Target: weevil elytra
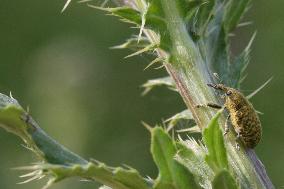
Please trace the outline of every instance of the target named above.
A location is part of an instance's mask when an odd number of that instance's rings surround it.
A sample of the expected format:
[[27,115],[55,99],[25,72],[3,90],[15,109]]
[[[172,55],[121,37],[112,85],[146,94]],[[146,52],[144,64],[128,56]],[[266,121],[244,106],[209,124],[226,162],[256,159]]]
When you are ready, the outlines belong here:
[[[256,111],[255,110],[252,105],[242,93],[237,90],[233,88],[228,87],[222,84],[207,84],[208,86],[221,91],[225,93],[225,101],[224,108],[228,110],[229,114],[226,121],[230,120],[234,129],[237,134],[237,139],[240,139],[247,148],[253,148],[259,143],[262,134],[261,123]],[[205,105],[214,108],[220,109],[223,107],[214,103],[208,103]],[[224,135],[228,133],[229,129],[229,125],[226,123]],[[198,104],[197,107],[201,107]]]

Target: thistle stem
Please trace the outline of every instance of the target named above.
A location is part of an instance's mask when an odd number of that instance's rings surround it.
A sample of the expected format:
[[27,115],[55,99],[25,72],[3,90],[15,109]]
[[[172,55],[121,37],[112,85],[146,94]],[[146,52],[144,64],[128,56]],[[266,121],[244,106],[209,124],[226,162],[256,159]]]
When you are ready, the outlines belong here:
[[[204,61],[201,57],[201,52],[196,47],[193,41],[188,34],[185,24],[180,15],[178,8],[177,1],[161,0],[162,8],[167,21],[167,28],[173,45],[170,52],[165,52],[160,49],[156,51],[159,57],[169,61],[164,63],[164,65],[168,73],[173,79],[180,94],[189,110],[191,111],[198,126],[202,129],[207,126],[212,117],[217,112],[207,109],[197,109],[196,104],[203,104],[207,102],[218,102],[219,97],[214,94],[206,85],[206,83],[214,83],[209,73],[209,69]],[[239,152],[235,147],[235,135],[230,132],[227,136],[227,149],[232,168],[235,174],[240,180],[243,188],[275,188],[267,175],[264,167],[252,149],[245,149],[243,146]],[[130,6],[138,10],[142,10],[146,7],[139,7],[137,2],[142,0],[131,0],[123,1],[124,5]],[[150,41],[154,43],[158,41],[157,36],[153,31],[144,29],[144,33],[148,37]],[[225,125],[225,116],[222,116],[220,120],[221,125]],[[169,60],[169,56],[174,57]]]

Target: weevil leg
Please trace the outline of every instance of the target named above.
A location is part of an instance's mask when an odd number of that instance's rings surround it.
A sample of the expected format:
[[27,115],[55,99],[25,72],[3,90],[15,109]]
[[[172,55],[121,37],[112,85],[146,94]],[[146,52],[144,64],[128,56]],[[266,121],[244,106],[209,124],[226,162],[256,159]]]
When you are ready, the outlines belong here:
[[240,150],[240,146],[239,141],[241,136],[240,132],[237,132],[236,143],[236,149],[239,150]]
[[240,132],[237,132],[237,135],[236,140],[239,140],[242,135],[241,136]]
[[238,142],[236,142],[236,146],[235,146],[238,151],[240,150],[240,146]]
[[225,131],[223,135],[225,136],[229,131],[230,127],[229,123],[230,115],[228,115],[226,119],[225,126]]
[[196,105],[196,108],[207,107],[213,108],[216,109],[220,109],[224,108],[220,105],[213,103],[207,103],[205,104],[200,104]]

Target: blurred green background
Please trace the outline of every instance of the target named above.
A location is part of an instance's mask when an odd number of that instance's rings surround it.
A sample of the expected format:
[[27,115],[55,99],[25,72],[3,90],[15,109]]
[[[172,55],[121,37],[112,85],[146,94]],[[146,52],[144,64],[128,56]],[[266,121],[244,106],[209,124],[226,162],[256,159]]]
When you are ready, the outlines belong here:
[[[151,124],[155,124],[177,112],[184,109],[184,105],[179,96],[174,93],[161,88],[154,91],[145,97],[141,97],[142,90],[139,86],[147,79],[165,75],[162,70],[143,70],[150,59],[143,57],[137,57],[129,59],[122,59],[131,52],[124,50],[110,50],[109,47],[119,44],[132,34],[138,31],[101,12],[90,8],[83,4],[71,3],[70,7],[63,14],[59,13],[66,0],[54,1],[44,1],[30,0],[22,1],[0,0],[0,92],[7,94],[11,91],[13,95],[25,107],[29,106],[32,115],[47,132],[61,143],[86,158],[94,158],[113,166],[124,164],[137,168],[144,175],[155,177],[156,171],[149,152],[149,135],[140,123],[141,119]],[[276,0],[270,1],[260,0],[255,2],[244,20],[252,20],[255,25],[240,29],[237,37],[233,38],[233,51],[237,52],[244,47],[254,30],[259,31],[253,47],[251,63],[248,69],[249,74],[243,87],[245,93],[249,93],[266,81],[269,77],[274,76],[273,81],[263,90],[252,99],[254,106],[265,114],[261,116],[263,127],[263,139],[256,149],[257,153],[267,169],[268,173],[276,187],[284,186],[284,146],[284,122],[282,118],[284,97],[284,65],[282,61],[284,57],[284,21],[284,0]],[[21,146],[22,141],[0,129],[0,188],[11,189],[33,189],[40,188],[45,181],[38,181],[22,185],[17,185],[22,179],[17,177],[22,173],[11,168],[30,164],[34,158],[26,149]],[[67,180],[53,186],[54,189],[83,189],[96,188],[94,183],[80,182],[76,178]]]

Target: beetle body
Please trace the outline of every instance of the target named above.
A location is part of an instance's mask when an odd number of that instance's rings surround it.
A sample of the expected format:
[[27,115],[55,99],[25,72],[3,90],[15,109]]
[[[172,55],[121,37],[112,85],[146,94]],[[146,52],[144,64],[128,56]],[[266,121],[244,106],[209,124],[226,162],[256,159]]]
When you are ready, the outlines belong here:
[[207,85],[216,89],[222,91],[226,94],[224,107],[229,111],[229,113],[231,122],[234,129],[247,148],[254,148],[259,142],[261,138],[262,132],[261,123],[256,111],[255,110],[252,105],[246,98],[244,95],[237,90],[236,89],[227,87],[221,84],[213,85],[215,84],[209,84]]

